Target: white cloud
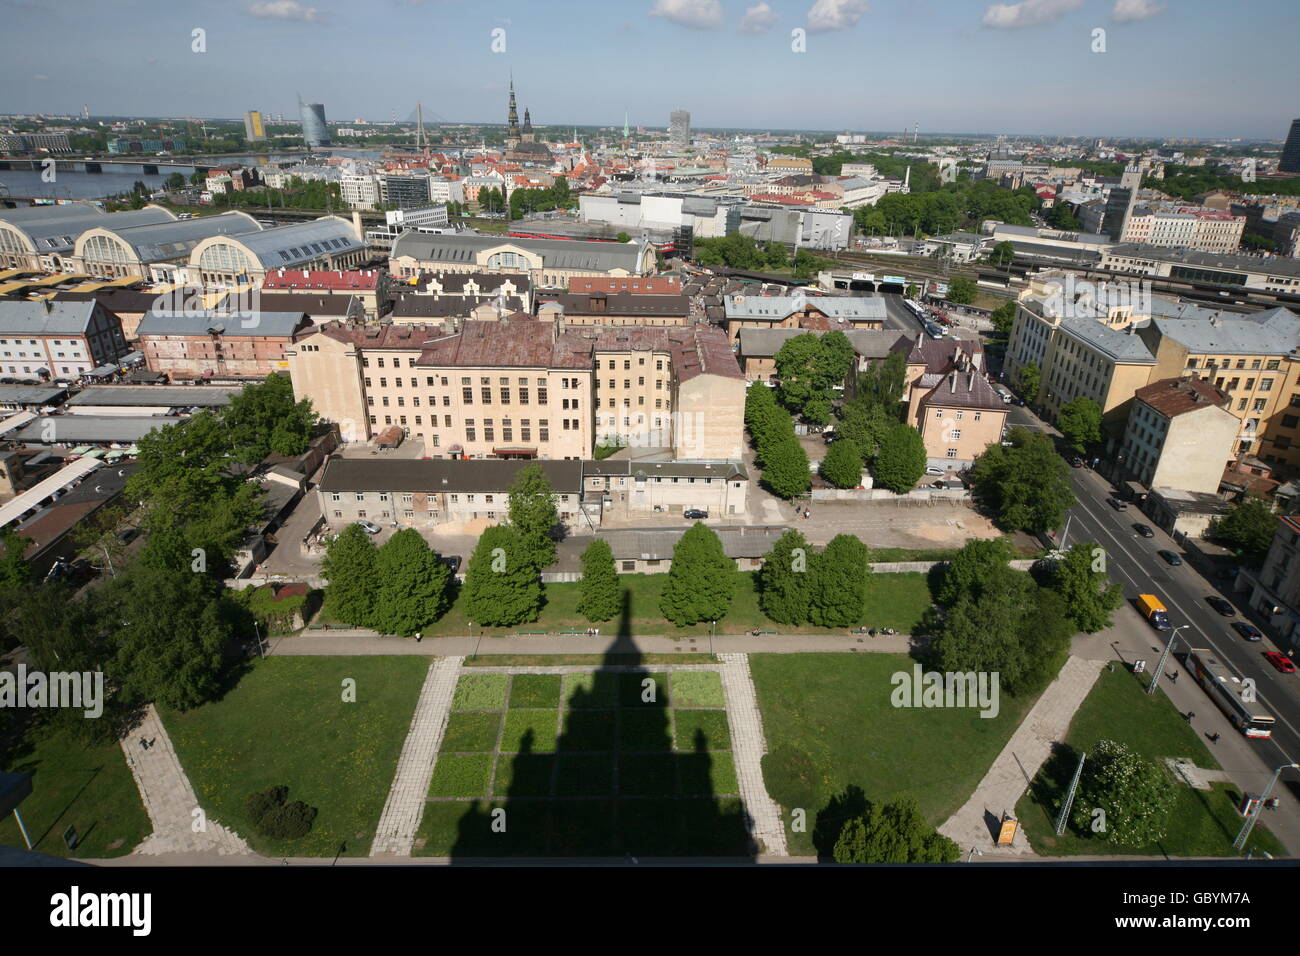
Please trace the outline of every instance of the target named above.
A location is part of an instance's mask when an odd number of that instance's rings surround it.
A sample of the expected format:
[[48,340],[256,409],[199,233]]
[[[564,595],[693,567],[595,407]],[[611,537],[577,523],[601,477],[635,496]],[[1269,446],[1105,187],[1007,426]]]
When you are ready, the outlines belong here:
[[1154,0],[1116,0],[1112,12],[1112,18],[1119,22],[1134,22],[1148,19],[1165,10],[1164,6]]
[[294,0],[257,0],[249,5],[248,12],[256,18],[316,22],[322,19],[317,8],[305,6]]
[[1085,0],[1022,0],[1022,2],[1009,4],[997,3],[990,5],[986,10],[982,20],[984,26],[1001,29],[1012,29],[1039,25],[1051,22],[1080,7]]
[[765,32],[771,28],[778,19],[777,15],[766,2],[760,2],[748,9],[743,16],[738,27],[739,32],[744,33],[756,34]]
[[683,26],[698,29],[715,29],[721,27],[723,22],[723,11],[719,0],[657,0],[649,15],[660,17]]
[[807,28],[809,32],[826,32],[853,27],[868,10],[869,6],[868,0],[817,0],[807,14]]

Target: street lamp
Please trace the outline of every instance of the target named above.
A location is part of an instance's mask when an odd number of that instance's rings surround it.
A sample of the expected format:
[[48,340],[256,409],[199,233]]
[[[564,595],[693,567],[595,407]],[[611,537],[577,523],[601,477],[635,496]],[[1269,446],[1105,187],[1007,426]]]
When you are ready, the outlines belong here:
[[1073,516],[1072,513],[1067,516],[1067,522],[1063,530],[1060,541],[1057,548],[1064,551],[1066,547],[1066,540],[1069,528]]
[[1252,811],[1245,821],[1234,842],[1233,847],[1239,851],[1243,849],[1266,801],[1269,797],[1280,776],[1283,769],[1300,769],[1300,764],[1290,763],[1278,767],[1274,772],[1269,783],[1259,798]]
[[1185,624],[1173,629],[1169,640],[1164,649],[1153,673],[1151,682],[1146,693],[1150,696],[1154,694],[1168,657],[1172,650],[1173,646],[1177,639],[1178,632],[1190,625]]

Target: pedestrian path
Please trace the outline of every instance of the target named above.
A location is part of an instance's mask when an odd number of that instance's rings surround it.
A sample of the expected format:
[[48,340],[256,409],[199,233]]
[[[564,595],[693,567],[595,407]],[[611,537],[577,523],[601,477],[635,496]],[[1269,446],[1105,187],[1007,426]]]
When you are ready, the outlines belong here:
[[966,804],[939,828],[940,832],[957,842],[964,854],[974,847],[988,857],[1034,855],[1022,830],[1018,830],[1012,847],[995,847],[997,832],[1004,814],[1014,815],[1016,805],[1043,763],[1047,760],[1055,743],[1064,740],[1071,720],[1097,680],[1104,662],[1070,656],[1057,677],[1040,697],[996,759]]
[[142,721],[120,742],[154,830],[133,852],[150,856],[179,853],[200,853],[224,855],[251,854],[251,850],[242,838],[214,820],[206,818],[154,705],[149,704]]
[[431,662],[422,688],[370,852],[370,856],[410,856],[423,813],[436,759],[446,728],[463,662],[462,657],[448,657]]
[[741,796],[748,816],[751,833],[758,842],[758,852],[772,856],[788,856],[786,835],[779,805],[768,794],[762,774],[762,760],[767,748],[756,692],[750,672],[747,655],[731,653],[718,654],[732,746],[732,752]]

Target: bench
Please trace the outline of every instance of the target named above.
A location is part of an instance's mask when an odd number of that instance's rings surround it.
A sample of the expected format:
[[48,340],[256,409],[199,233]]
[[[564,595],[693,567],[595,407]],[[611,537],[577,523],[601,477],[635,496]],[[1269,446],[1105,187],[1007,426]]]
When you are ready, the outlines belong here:
[[856,628],[851,630],[851,634],[869,634],[871,629],[864,627]]
[[523,630],[515,633],[513,636],[546,636],[549,632],[542,630]]

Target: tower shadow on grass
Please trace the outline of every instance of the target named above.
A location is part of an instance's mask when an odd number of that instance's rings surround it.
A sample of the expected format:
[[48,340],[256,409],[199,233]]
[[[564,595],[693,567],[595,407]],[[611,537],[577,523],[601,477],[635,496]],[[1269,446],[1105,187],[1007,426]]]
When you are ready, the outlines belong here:
[[497,759],[493,797],[474,801],[457,823],[457,838],[450,854],[453,862],[506,857],[578,858],[604,857],[632,862],[649,857],[724,857],[740,861],[757,855],[749,820],[739,796],[715,796],[715,761],[702,728],[675,736],[666,674],[649,670],[632,640],[629,598],[625,592],[616,638],[597,669],[589,674],[565,675],[560,703],[559,735],[551,751],[544,736],[526,729],[515,754],[502,753]]

